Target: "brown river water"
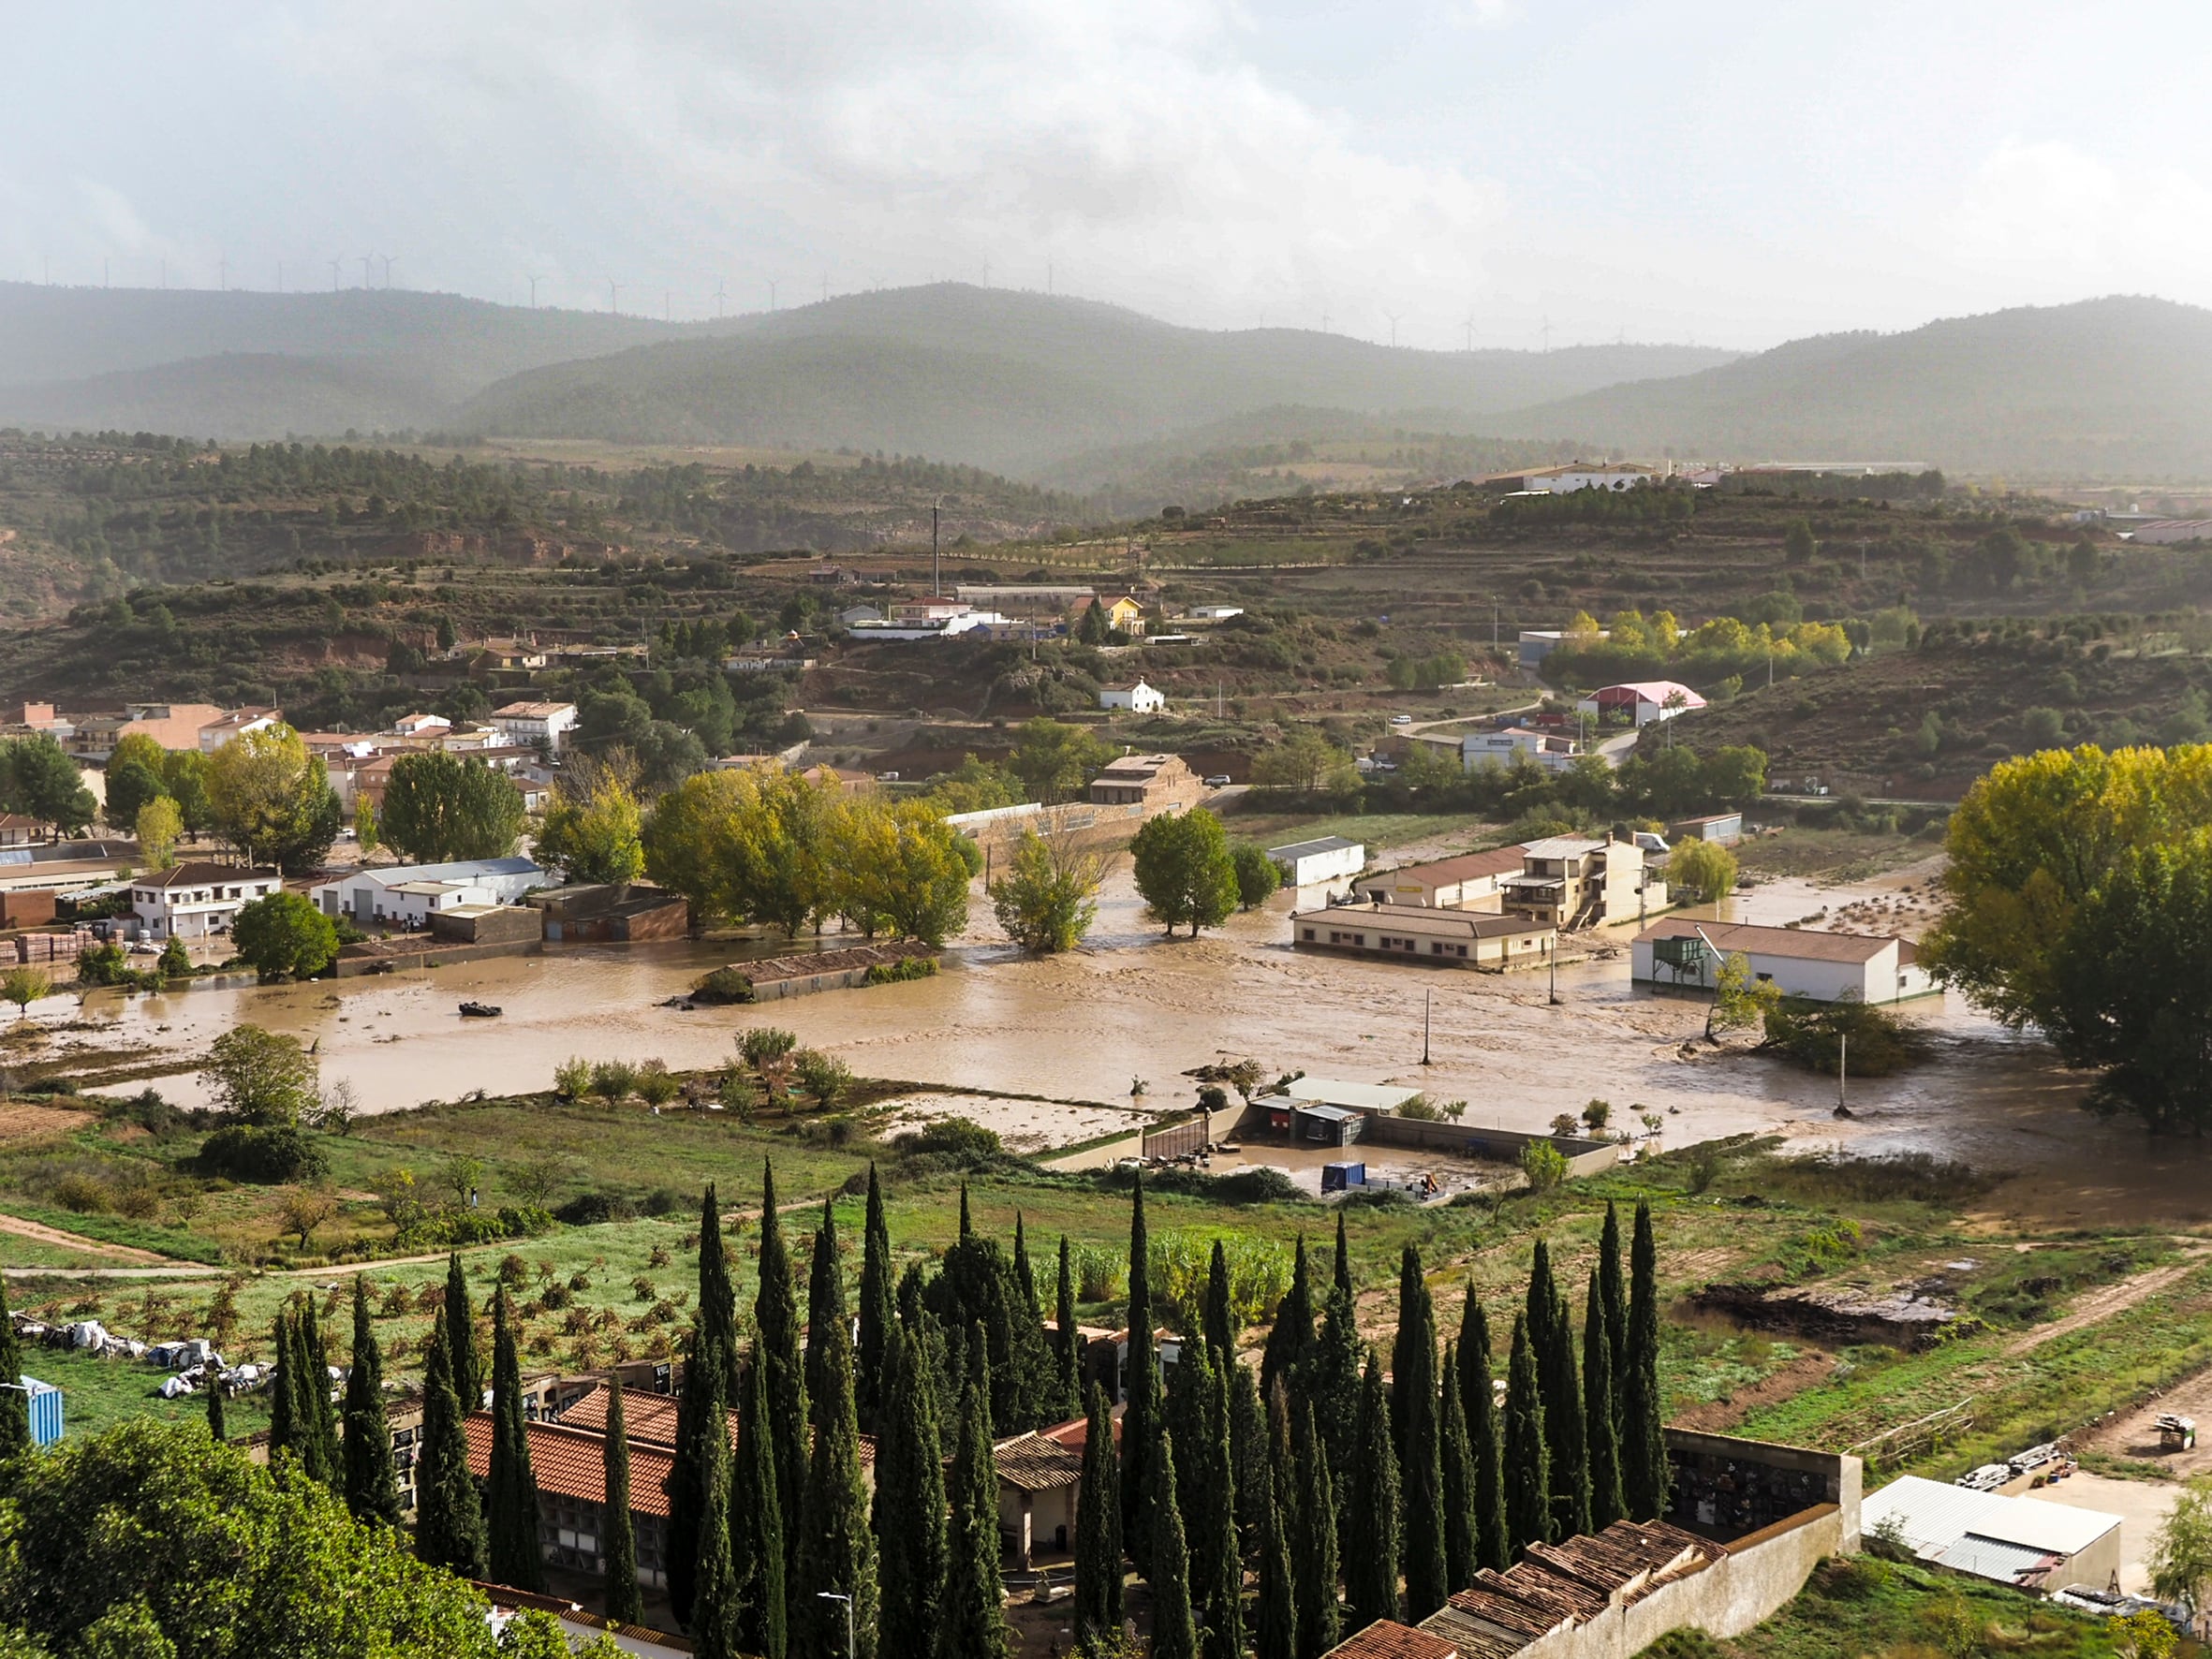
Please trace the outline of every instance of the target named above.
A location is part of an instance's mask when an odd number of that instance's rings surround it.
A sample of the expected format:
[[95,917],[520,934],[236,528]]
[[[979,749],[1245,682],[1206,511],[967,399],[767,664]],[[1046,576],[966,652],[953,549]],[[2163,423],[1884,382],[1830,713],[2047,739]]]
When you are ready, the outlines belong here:
[[[95,1044],[144,1043],[197,1054],[232,1023],[247,1020],[317,1043],[326,1082],[350,1079],[368,1111],[388,1111],[468,1094],[543,1090],[566,1057],[658,1059],[680,1070],[727,1064],[737,1034],[750,1024],[780,1024],[868,1076],[1101,1105],[1127,1104],[1132,1077],[1145,1078],[1153,1108],[1189,1101],[1188,1067],[1248,1053],[1272,1069],[1422,1088],[1439,1099],[1469,1101],[1467,1122],[1531,1130],[1597,1096],[1613,1102],[1615,1127],[1636,1130],[1639,1111],[1663,1113],[1668,1146],[1751,1130],[1866,1151],[1924,1150],[2018,1174],[2010,1204],[2080,1221],[2130,1212],[2145,1202],[2173,1221],[2212,1220],[2212,1163],[2195,1144],[2159,1143],[2078,1110],[2083,1080],[2058,1067],[2040,1042],[2005,1031],[1950,995],[1907,1006],[1937,1037],[1933,1062],[1897,1078],[1851,1082],[1851,1121],[1832,1118],[1836,1083],[1751,1055],[1680,1051],[1703,1029],[1703,1004],[1630,988],[1625,929],[1602,943],[1600,957],[1561,967],[1555,1007],[1543,973],[1496,976],[1296,954],[1287,946],[1289,894],[1201,939],[1166,941],[1143,918],[1125,872],[1115,874],[1084,949],[1041,962],[1022,959],[995,932],[979,891],[975,927],[935,978],[750,1007],[685,1011],[658,1006],[705,971],[742,953],[727,943],[581,947],[375,978],[88,1001],[83,1014],[111,1027]],[[1729,903],[1731,918],[1774,923],[1858,902],[1892,902],[1918,869],[1843,889],[1784,880]],[[461,1020],[455,1005],[470,997],[503,1006],[496,1020]],[[202,1097],[195,1075],[158,1082],[180,1104]]]

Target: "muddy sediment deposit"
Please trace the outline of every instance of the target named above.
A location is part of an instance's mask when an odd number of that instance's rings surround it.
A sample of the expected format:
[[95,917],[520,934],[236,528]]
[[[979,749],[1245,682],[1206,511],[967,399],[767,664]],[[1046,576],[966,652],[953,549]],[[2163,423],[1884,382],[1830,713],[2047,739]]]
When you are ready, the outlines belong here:
[[1834,1344],[1878,1343],[1912,1352],[1931,1347],[1956,1329],[1972,1327],[1972,1316],[1907,1290],[1880,1293],[1845,1287],[1797,1286],[1779,1288],[1755,1284],[1715,1284],[1707,1285],[1691,1298],[1694,1307],[1760,1329],[1787,1331]]

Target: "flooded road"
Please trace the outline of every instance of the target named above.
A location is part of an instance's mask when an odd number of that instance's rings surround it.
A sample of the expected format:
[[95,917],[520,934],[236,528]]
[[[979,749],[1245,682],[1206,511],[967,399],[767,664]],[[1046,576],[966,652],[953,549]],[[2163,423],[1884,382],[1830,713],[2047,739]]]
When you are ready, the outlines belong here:
[[[1949,996],[1907,1006],[1937,1036],[1935,1061],[1900,1078],[1851,1082],[1852,1121],[1833,1119],[1836,1082],[1749,1055],[1682,1049],[1703,1030],[1705,1004],[1631,989],[1625,930],[1599,943],[1603,957],[1562,967],[1556,1007],[1544,976],[1434,972],[1290,951],[1288,894],[1198,940],[1163,941],[1121,872],[1111,881],[1087,948],[1057,959],[1025,961],[997,938],[979,898],[976,928],[935,978],[749,1007],[682,1011],[658,1005],[738,952],[725,943],[576,947],[383,977],[124,999],[101,993],[83,1011],[108,1028],[96,1043],[148,1043],[195,1056],[232,1023],[247,1020],[316,1043],[326,1082],[349,1079],[371,1112],[465,1095],[545,1089],[565,1058],[660,1060],[679,1070],[726,1064],[747,1025],[780,1024],[868,1076],[1125,1106],[1132,1077],[1148,1079],[1147,1106],[1174,1107],[1193,1098],[1186,1068],[1249,1054],[1271,1069],[1421,1088],[1442,1100],[1467,1100],[1467,1122],[1531,1130],[1600,1096],[1613,1103],[1615,1127],[1635,1130],[1641,1111],[1660,1113],[1672,1146],[1748,1130],[1873,1151],[1910,1147],[2048,1178],[2078,1195],[2084,1171],[2112,1170],[2115,1202],[2144,1179],[2140,1134],[2079,1112],[2081,1079],[2056,1067],[2041,1043],[2007,1032]],[[1844,890],[1777,881],[1729,904],[1731,918],[1777,922],[1895,892],[1916,877],[1904,874]],[[2212,1190],[2212,1166],[2191,1147],[2160,1146],[2153,1162],[2175,1181],[2175,1200]],[[463,1020],[455,1008],[466,997],[503,1006],[498,1020]],[[158,1083],[178,1103],[200,1097],[196,1076]]]

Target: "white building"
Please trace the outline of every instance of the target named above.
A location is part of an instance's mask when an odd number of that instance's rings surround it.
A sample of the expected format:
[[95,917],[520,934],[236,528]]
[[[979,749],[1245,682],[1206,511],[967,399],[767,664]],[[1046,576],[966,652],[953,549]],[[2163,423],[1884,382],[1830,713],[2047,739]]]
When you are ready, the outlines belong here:
[[1705,698],[1686,685],[1671,681],[1623,683],[1600,688],[1577,703],[1577,712],[1589,714],[1628,713],[1637,728],[1707,706]]
[[202,753],[211,754],[233,739],[249,733],[270,729],[282,722],[282,711],[274,708],[241,708],[201,727],[199,732],[199,745]]
[[1245,614],[1243,607],[1224,604],[1210,604],[1191,607],[1185,615],[1187,621],[1217,623]]
[[540,744],[556,753],[562,748],[565,735],[578,725],[578,712],[575,704],[563,702],[521,701],[495,710],[491,720],[507,742],[527,745]]
[[1534,470],[1516,475],[1501,475],[1492,482],[1510,484],[1523,493],[1568,493],[1588,489],[1624,490],[1649,479],[1656,481],[1659,475],[1652,468],[1632,463],[1593,463],[1578,462],[1564,465]]
[[1129,712],[1139,714],[1158,713],[1165,709],[1166,701],[1163,694],[1140,679],[1132,683],[1101,685],[1099,694],[1099,705],[1102,710]]
[[136,877],[130,882],[133,912],[151,937],[201,938],[229,932],[241,907],[281,890],[281,874],[274,870],[241,868],[194,861],[166,871]]
[[491,907],[500,902],[492,888],[466,880],[420,880],[399,883],[383,891],[381,917],[387,923],[418,930],[427,928],[430,915],[459,910],[465,907]]
[[1545,734],[1524,727],[1497,731],[1467,732],[1460,741],[1462,768],[1469,771],[1491,766],[1510,767],[1525,761],[1549,771],[1565,771],[1583,752],[1571,739]]
[[2099,1590],[2116,1586],[2123,1561],[2121,1517],[2033,1495],[2013,1496],[1907,1475],[1865,1497],[1861,1511],[1862,1535],[1894,1534],[1923,1562],[2031,1592],[2047,1592],[2081,1585]]
[[480,895],[471,902],[479,903],[514,903],[534,888],[553,885],[550,875],[527,857],[515,856],[502,859],[360,870],[311,889],[310,897],[326,917],[347,916],[358,923],[398,922],[424,916],[430,894],[398,895],[395,888],[457,885]]
[[1676,918],[1668,918],[1643,932],[1632,944],[1631,980],[1661,987],[1713,988],[1718,968],[1724,957],[1742,952],[1756,978],[1776,984],[1786,995],[1818,1001],[1856,1000],[1870,1004],[1887,1004],[1928,993],[1935,988],[1928,971],[1919,963],[1913,942],[1892,936],[1871,936]]
[[[1566,630],[1523,629],[1518,634],[1518,663],[1523,669],[1532,672],[1537,670],[1553,651],[1562,648],[1567,638]],[[1600,642],[1610,638],[1610,630],[1600,629],[1596,637]]]
[[1374,903],[1499,913],[1502,908],[1502,883],[1524,870],[1526,846],[1513,844],[1497,849],[1472,853],[1379,872],[1354,882],[1354,893]]
[[440,736],[450,730],[451,722],[445,717],[434,714],[418,712],[408,714],[396,721],[390,729],[393,735],[410,737],[430,737]]
[[1329,836],[1266,848],[1266,857],[1286,872],[1286,885],[1294,888],[1337,883],[1357,876],[1365,864],[1364,844],[1343,837]]

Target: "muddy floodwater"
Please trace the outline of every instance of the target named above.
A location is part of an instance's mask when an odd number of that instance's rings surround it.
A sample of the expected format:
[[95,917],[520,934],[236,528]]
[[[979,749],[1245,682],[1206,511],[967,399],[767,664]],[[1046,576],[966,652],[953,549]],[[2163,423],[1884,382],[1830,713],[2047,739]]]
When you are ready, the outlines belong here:
[[[2140,1199],[2148,1182],[2175,1220],[2212,1219],[2212,1162],[2198,1146],[2159,1143],[2078,1110],[2083,1079],[2057,1067],[2042,1043],[2006,1031],[1948,995],[1906,1006],[1937,1037],[1933,1062],[1898,1078],[1850,1083],[1851,1121],[1832,1118],[1836,1082],[1756,1057],[1683,1049],[1703,1027],[1704,1003],[1631,988],[1626,930],[1596,942],[1599,956],[1560,969],[1556,1006],[1544,973],[1496,976],[1293,953],[1287,944],[1289,895],[1196,941],[1160,939],[1122,874],[1111,881],[1086,949],[1055,959],[1024,960],[994,933],[979,891],[975,928],[935,978],[811,996],[759,1007],[679,1010],[659,1004],[738,952],[727,944],[554,948],[543,954],[335,983],[89,1000],[84,1015],[112,1024],[100,1042],[147,1043],[198,1055],[230,1024],[247,1020],[315,1043],[326,1080],[349,1079],[368,1110],[384,1111],[469,1094],[545,1089],[564,1058],[660,1059],[678,1070],[725,1064],[745,1026],[780,1024],[868,1076],[1126,1108],[1133,1077],[1148,1080],[1148,1107],[1190,1100],[1187,1068],[1249,1054],[1272,1069],[1422,1088],[1441,1100],[1467,1100],[1467,1122],[1533,1130],[1599,1096],[1613,1103],[1615,1127],[1636,1129],[1641,1112],[1660,1114],[1668,1145],[1750,1130],[1873,1151],[1917,1148],[2021,1174],[2022,1190],[2057,1220],[2097,1218]],[[1778,881],[1729,903],[1730,918],[1775,923],[1860,905],[1848,921],[1917,931],[1906,888],[1924,893],[1925,867],[1843,888]],[[499,1020],[462,1020],[455,1006],[471,997],[503,1006]],[[178,1076],[158,1085],[180,1103],[198,1099],[197,1079]],[[58,1022],[69,1006],[57,997],[39,1011]]]

